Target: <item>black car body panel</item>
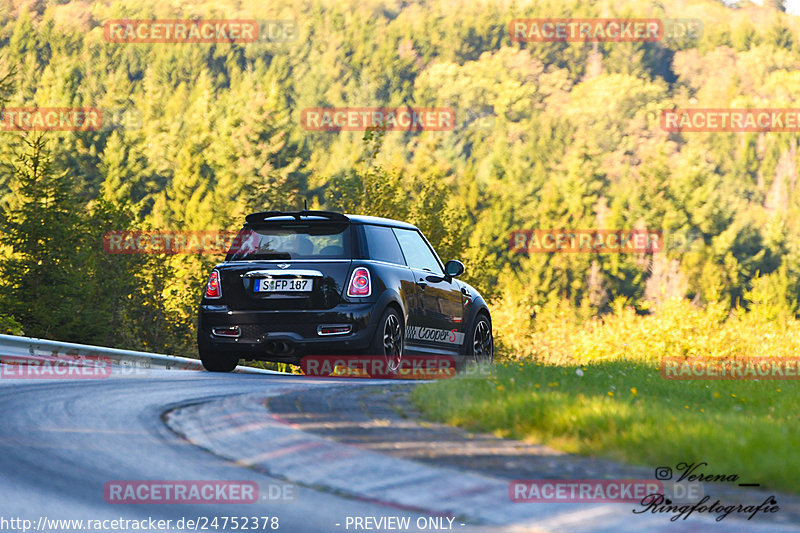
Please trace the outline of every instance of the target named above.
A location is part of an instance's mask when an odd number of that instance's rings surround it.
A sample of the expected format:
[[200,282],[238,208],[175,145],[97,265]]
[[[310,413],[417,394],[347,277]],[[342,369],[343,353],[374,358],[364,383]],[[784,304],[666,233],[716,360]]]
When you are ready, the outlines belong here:
[[199,308],[198,345],[202,357],[210,354],[238,358],[297,363],[307,355],[363,354],[374,341],[379,319],[390,306],[402,317],[405,334],[405,353],[461,356],[468,353],[466,343],[470,326],[480,311],[489,316],[488,307],[474,288],[446,274],[442,263],[422,233],[412,225],[388,219],[312,211],[295,213],[266,212],[249,215],[237,241],[224,262],[214,266],[221,294],[207,289]]

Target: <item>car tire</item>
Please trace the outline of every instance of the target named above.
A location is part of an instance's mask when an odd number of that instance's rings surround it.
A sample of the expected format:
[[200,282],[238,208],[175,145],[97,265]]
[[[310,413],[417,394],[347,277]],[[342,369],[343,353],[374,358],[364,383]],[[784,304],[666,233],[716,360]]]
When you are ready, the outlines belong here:
[[238,357],[218,353],[203,349],[199,350],[200,359],[204,368],[210,372],[232,372],[237,366],[239,361]]
[[493,364],[494,354],[494,347],[491,323],[488,317],[480,312],[476,317],[473,323],[467,338],[464,366],[462,370],[472,367],[478,367],[487,366]]
[[399,313],[394,308],[390,307],[385,310],[377,324],[377,327],[371,344],[368,350],[369,355],[385,357],[386,374],[390,375],[396,375],[399,370],[405,346],[403,323]]

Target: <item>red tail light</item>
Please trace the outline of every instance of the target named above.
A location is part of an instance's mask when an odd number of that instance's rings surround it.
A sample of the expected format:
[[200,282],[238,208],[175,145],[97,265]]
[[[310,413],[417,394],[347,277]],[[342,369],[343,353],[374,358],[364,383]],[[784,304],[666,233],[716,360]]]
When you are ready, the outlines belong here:
[[222,297],[220,280],[220,276],[218,270],[213,270],[211,273],[207,283],[205,294],[205,298],[210,298],[217,299]]
[[371,295],[371,281],[368,269],[363,267],[358,267],[353,271],[348,288],[347,295],[351,297],[365,297]]

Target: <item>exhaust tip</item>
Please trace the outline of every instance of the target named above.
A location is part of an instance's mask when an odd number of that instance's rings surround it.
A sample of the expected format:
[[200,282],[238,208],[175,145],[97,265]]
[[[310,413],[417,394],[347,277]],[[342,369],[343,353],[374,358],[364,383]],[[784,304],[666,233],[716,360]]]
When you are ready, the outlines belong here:
[[288,342],[284,341],[269,341],[266,347],[267,351],[274,355],[287,355],[293,353],[294,349]]

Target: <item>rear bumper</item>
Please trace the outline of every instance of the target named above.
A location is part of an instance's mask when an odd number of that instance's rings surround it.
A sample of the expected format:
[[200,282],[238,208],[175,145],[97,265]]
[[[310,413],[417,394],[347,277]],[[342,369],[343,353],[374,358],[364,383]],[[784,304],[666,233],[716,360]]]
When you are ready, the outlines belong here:
[[[374,335],[377,318],[374,313],[375,304],[344,303],[330,310],[258,311],[249,310],[243,311],[230,310],[227,306],[202,304],[199,309],[198,332],[198,346],[202,350],[249,359],[297,363],[304,355],[333,355],[358,352],[367,349]],[[318,328],[323,325],[350,325],[350,333],[333,335],[319,335]],[[239,337],[224,337],[213,333],[214,328],[229,327],[238,326]]]

